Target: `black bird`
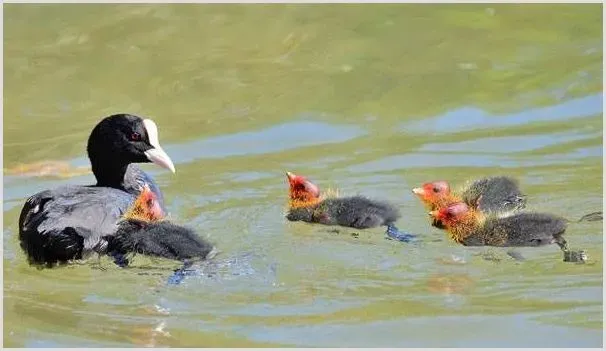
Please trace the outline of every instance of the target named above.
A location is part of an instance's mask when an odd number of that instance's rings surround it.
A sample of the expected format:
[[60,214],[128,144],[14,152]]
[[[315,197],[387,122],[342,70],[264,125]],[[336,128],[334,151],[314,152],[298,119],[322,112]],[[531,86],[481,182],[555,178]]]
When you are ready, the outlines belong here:
[[461,194],[463,201],[468,204],[477,204],[478,209],[485,212],[497,212],[510,211],[517,212],[525,208],[526,204],[526,197],[519,188],[518,182],[513,178],[505,176],[496,176],[492,177],[479,179],[470,184]]
[[[468,184],[459,192],[452,192],[449,183],[445,181],[436,181],[425,183],[420,187],[412,189],[413,193],[424,203],[429,210],[436,210],[457,202],[462,201],[468,205],[487,213],[494,212],[502,212],[507,211],[518,212],[525,208],[526,204],[526,197],[519,188],[518,182],[513,178],[505,176],[498,176],[494,177],[482,178]],[[434,218],[431,221],[433,226],[440,229],[445,229],[443,224],[438,219]]]
[[[582,263],[587,260],[587,255],[583,250],[577,251],[570,250],[567,242],[563,236],[567,227],[567,220],[561,217],[546,213],[524,212],[502,215],[495,213],[485,213],[462,202],[457,202],[441,209],[430,211],[429,215],[440,220],[452,240],[465,246],[529,247],[533,247],[553,244],[557,244],[564,253],[564,261]],[[518,260],[520,255],[511,251],[507,253]]]
[[127,255],[139,253],[140,254],[182,261],[197,259],[206,259],[213,250],[214,246],[200,237],[191,229],[166,221],[149,221],[134,219],[128,219],[120,222],[116,234],[106,238],[108,243],[107,254],[115,259],[116,263],[121,266],[128,265]]
[[305,206],[290,208],[286,218],[291,221],[300,221],[330,225],[336,225],[361,229],[372,228],[392,224],[400,217],[400,213],[396,207],[389,203],[360,196],[350,196],[352,197],[334,198],[328,198],[316,203]]
[[114,235],[104,237],[108,244],[106,254],[114,258],[116,264],[124,267],[129,264],[127,255],[141,254],[183,261],[189,261],[195,259],[206,259],[213,249],[213,245],[207,242],[200,237],[191,229],[172,223],[165,219],[165,215],[159,205],[157,194],[148,186],[144,186],[134,202],[123,215],[117,224],[118,228]]
[[461,202],[459,202],[437,210],[431,211],[430,216],[440,219],[445,226],[450,237],[456,242],[466,246],[529,247],[556,244],[563,250],[567,250],[567,243],[563,236],[567,226],[565,219],[551,214],[528,212],[515,213],[510,215],[502,216],[492,213],[487,215],[480,211]]
[[400,211],[392,204],[384,201],[370,199],[363,196],[337,197],[322,198],[319,187],[309,181],[306,177],[287,172],[287,177],[289,184],[289,208],[286,217],[289,221],[300,221],[330,225],[335,225],[363,229],[381,226],[392,226],[392,231],[395,227],[394,223],[401,217]]
[[161,201],[162,195],[157,185],[152,178],[132,163],[144,163],[151,162],[175,172],[172,161],[159,144],[156,124],[151,120],[128,114],[117,114],[105,118],[98,123],[92,131],[88,141],[87,150],[94,175],[97,181],[96,185],[68,185],[40,192],[28,198],[21,212],[19,220],[19,235],[20,245],[26,254],[30,264],[49,267],[75,259],[80,259],[93,252],[104,253],[107,247],[107,237],[115,234],[120,217],[127,210],[141,190],[143,185],[148,184]]
[[189,267],[197,260],[203,260],[212,257],[215,252],[213,245],[200,237],[191,229],[167,221],[163,212],[158,203],[158,196],[147,186],[143,186],[143,188],[135,201],[124,214],[118,223],[118,228],[115,234],[104,238],[107,242],[106,254],[114,259],[115,263],[123,268],[129,265],[129,258],[139,254],[182,261],[183,267],[175,271],[174,275],[168,281],[177,284],[190,272]]

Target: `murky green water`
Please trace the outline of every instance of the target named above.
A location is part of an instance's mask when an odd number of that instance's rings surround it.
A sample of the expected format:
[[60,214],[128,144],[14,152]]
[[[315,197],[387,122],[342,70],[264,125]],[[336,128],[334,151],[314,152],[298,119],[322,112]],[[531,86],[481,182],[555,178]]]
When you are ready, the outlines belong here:
[[[65,183],[91,184],[91,175],[62,179],[4,175],[4,346],[362,346],[391,347],[449,346],[462,347],[602,346],[602,222],[570,224],[567,237],[573,247],[586,249],[592,262],[585,265],[566,264],[556,247],[521,250],[527,261],[513,262],[501,250],[460,248],[447,240],[443,233],[428,226],[426,213],[409,190],[424,181],[444,178],[456,183],[484,175],[509,174],[519,178],[533,208],[575,218],[602,208],[602,5],[232,5],[9,5],[4,6],[4,168],[44,160],[67,160],[75,166],[87,165],[84,152],[87,135],[99,118],[119,111],[153,117],[159,126],[161,141],[177,165],[176,175],[145,165],[162,186],[174,221],[192,226],[223,250],[215,265],[202,267],[203,276],[188,277],[180,286],[166,286],[166,279],[176,263],[139,258],[132,269],[118,269],[105,259],[98,270],[89,262],[52,271],[29,268],[17,244],[17,216],[27,195]],[[398,203],[404,214],[398,227],[421,235],[422,241],[413,245],[385,240],[381,229],[335,234],[327,228],[287,222],[283,219],[286,191],[284,170],[308,175],[324,188],[337,187],[347,195],[358,192]]]

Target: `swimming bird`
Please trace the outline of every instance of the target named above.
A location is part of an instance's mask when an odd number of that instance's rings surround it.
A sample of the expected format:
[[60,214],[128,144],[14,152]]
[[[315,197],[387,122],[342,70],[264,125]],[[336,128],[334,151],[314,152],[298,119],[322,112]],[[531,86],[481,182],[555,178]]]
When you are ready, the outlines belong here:
[[[440,181],[428,182],[417,188],[413,188],[413,192],[425,205],[430,210],[434,210],[446,207],[457,202],[464,202],[469,206],[485,213],[500,213],[509,212],[513,214],[521,211],[526,207],[527,199],[520,189],[516,179],[506,176],[497,176],[493,177],[487,177],[468,182],[461,190],[452,192],[448,182],[444,181]],[[575,222],[594,221],[604,220],[602,211],[597,211],[585,215]],[[432,225],[437,228],[444,229],[444,227],[438,219],[432,218]],[[571,219],[566,221],[573,222]]]
[[429,212],[430,216],[441,220],[451,239],[460,244],[467,246],[538,246],[556,243],[562,248],[566,247],[566,242],[562,236],[566,229],[566,220],[557,216],[548,214],[532,212],[501,216],[492,213],[487,215],[473,208],[462,202],[458,202],[434,211]]
[[107,254],[114,258],[115,263],[123,267],[128,265],[129,261],[128,257],[137,254],[164,258],[186,262],[190,264],[192,260],[211,258],[214,249],[213,245],[200,237],[192,229],[170,222],[165,216],[159,205],[157,196],[148,186],[144,186],[137,198],[118,223],[118,228],[115,234],[105,237],[108,243]]
[[401,216],[397,207],[390,203],[361,196],[340,197],[333,195],[321,195],[319,187],[303,176],[294,174],[290,172],[286,172],[289,185],[289,206],[286,218],[290,221],[300,221],[330,225],[335,225],[360,229],[372,228],[386,225],[388,238],[406,242],[412,241],[415,235],[398,231],[395,223]]
[[19,237],[20,245],[32,265],[52,267],[56,264],[82,258],[94,252],[103,253],[107,247],[107,237],[113,235],[117,229],[117,223],[146,183],[157,195],[162,209],[163,207],[162,194],[153,179],[133,163],[154,163],[173,172],[175,168],[170,158],[160,146],[157,127],[153,121],[129,114],[115,114],[101,120],[93,129],[88,139],[87,152],[96,181],[95,185],[68,185],[40,192],[28,198],[23,206],[19,219]]
[[431,217],[441,221],[452,240],[465,246],[527,247],[533,247],[553,244],[557,244],[565,254],[565,260],[577,259],[582,261],[586,259],[584,254],[572,255],[567,243],[563,236],[567,228],[567,221],[563,218],[552,214],[533,212],[526,212],[499,214],[495,212],[486,214],[475,208],[469,206],[463,202],[459,202],[428,212]]
[[[516,180],[510,177],[504,176],[498,176],[483,178],[470,182],[459,191],[452,192],[449,183],[445,181],[436,181],[425,183],[421,187],[413,188],[413,192],[426,206],[429,210],[433,210],[445,207],[451,204],[461,201],[484,212],[503,212],[507,211],[516,212],[524,208],[526,204],[526,196],[522,193]],[[444,228],[440,221],[434,218],[432,221],[433,226],[444,230]]]

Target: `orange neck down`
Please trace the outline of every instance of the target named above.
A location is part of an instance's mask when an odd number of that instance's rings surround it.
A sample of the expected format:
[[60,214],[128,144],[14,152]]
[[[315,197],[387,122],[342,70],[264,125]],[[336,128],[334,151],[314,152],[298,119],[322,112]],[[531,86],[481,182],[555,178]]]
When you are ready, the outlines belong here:
[[444,208],[452,204],[459,202],[463,201],[462,200],[461,198],[453,194],[449,194],[449,195],[444,196],[434,200],[430,202],[428,202],[428,206],[430,210],[438,210],[442,208]]
[[483,215],[477,211],[472,209],[468,209],[470,210],[456,219],[443,221],[449,236],[452,240],[460,244],[462,244],[466,238],[472,235],[475,230],[480,227],[484,219]]
[[292,208],[297,208],[308,207],[313,206],[321,202],[323,200],[321,198],[317,198],[299,199],[292,199],[292,197],[289,201],[289,207]]

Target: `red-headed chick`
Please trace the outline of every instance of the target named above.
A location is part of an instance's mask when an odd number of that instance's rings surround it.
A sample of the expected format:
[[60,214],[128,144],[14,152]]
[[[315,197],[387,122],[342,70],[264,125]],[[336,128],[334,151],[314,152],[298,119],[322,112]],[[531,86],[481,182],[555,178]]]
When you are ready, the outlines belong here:
[[162,209],[155,193],[150,190],[149,186],[145,183],[139,195],[123,216],[124,219],[135,219],[145,221],[157,221],[163,219],[165,215]]
[[[440,209],[456,202],[464,202],[468,205],[486,213],[493,212],[503,212],[507,211],[516,212],[524,208],[526,203],[526,197],[520,190],[517,181],[513,178],[502,176],[483,178],[469,183],[458,192],[451,191],[450,185],[445,181],[436,181],[423,184],[421,188],[414,188],[412,191],[426,206],[430,210]],[[432,225],[442,229],[444,228],[440,221],[434,219]]]
[[320,191],[319,187],[311,182],[306,178],[302,176],[294,174],[290,172],[286,172],[289,185],[289,207],[294,208],[307,206],[316,204],[321,201]]
[[394,205],[382,201],[372,200],[362,196],[340,197],[323,197],[320,192],[320,188],[302,176],[287,172],[287,177],[289,184],[289,207],[286,218],[291,221],[300,221],[330,225],[336,225],[361,229],[392,225],[400,216],[399,210]]
[[104,237],[108,241],[107,254],[112,257],[119,266],[126,266],[129,262],[127,255],[141,254],[149,256],[160,257],[176,260],[206,259],[213,250],[214,246],[200,237],[191,229],[164,220],[164,214],[155,193],[145,186],[136,200],[118,224],[118,230],[113,235]]
[[518,213],[507,216],[500,216],[495,213],[486,214],[462,202],[458,202],[429,212],[431,217],[441,221],[452,240],[466,246],[530,247],[556,243],[562,250],[567,251],[566,240],[562,237],[567,227],[566,220],[555,215],[540,213]]

